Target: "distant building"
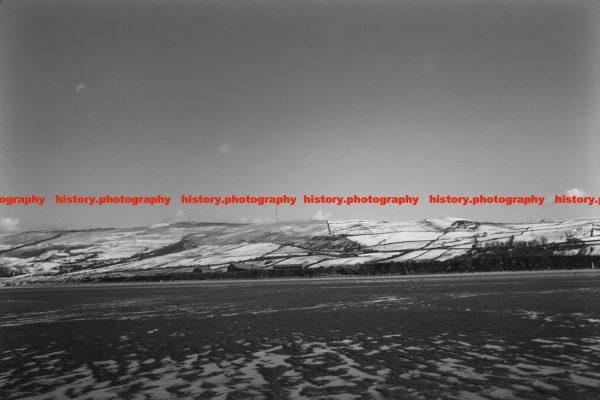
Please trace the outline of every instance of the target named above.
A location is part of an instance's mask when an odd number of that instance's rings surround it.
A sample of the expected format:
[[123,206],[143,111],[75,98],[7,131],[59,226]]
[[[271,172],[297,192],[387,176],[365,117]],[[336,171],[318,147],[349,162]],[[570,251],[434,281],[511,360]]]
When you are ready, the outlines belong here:
[[250,263],[240,262],[232,262],[227,265],[227,272],[247,271],[254,270],[260,270],[265,269],[261,266]]
[[299,271],[303,270],[303,264],[285,264],[277,265],[277,264],[272,266],[273,270],[280,271]]

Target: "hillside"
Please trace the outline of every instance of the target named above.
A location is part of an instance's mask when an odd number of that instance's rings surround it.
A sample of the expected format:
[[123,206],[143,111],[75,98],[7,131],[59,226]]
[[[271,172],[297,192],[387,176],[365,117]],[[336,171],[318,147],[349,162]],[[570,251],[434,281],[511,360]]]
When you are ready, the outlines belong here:
[[110,274],[159,274],[167,272],[222,271],[232,262],[242,262],[255,269],[277,269],[294,268],[315,269],[323,267],[386,263],[446,261],[483,254],[493,248],[543,248],[559,256],[584,255],[600,255],[600,218],[577,219],[559,222],[519,223],[484,223],[452,218],[445,218],[406,222],[338,221],[327,223],[323,221],[305,221],[258,224],[181,223],[141,228],[46,231],[27,232],[0,237],[0,271],[3,277],[0,282],[5,284],[44,281],[49,278],[76,279],[87,275]]

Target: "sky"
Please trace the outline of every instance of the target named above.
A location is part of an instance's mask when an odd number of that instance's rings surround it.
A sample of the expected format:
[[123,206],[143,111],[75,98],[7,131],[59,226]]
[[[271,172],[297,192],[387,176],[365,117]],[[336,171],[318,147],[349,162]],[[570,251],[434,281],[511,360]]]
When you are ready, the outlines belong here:
[[[40,194],[48,198],[45,206],[0,206],[0,230],[28,229],[138,226],[177,221],[268,222],[275,219],[274,206],[204,206],[179,204],[179,195],[361,195],[392,196],[410,194],[422,197],[417,207],[368,205],[342,206],[295,205],[278,207],[279,220],[322,218],[400,221],[447,216],[500,222],[574,218],[598,215],[598,207],[552,205],[550,197],[570,190],[600,196],[600,2],[578,0],[550,1],[432,1],[268,1],[109,1],[5,0],[0,3],[0,196]],[[427,195],[546,195],[545,206],[428,206]],[[54,195],[172,195],[171,206],[117,206],[53,205]]]

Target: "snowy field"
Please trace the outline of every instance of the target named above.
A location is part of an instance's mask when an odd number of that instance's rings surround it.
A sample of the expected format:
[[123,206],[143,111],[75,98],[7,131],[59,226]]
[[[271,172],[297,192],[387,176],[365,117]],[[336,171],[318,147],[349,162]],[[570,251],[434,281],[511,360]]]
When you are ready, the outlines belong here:
[[[442,218],[410,222],[336,221],[302,221],[271,224],[219,224],[185,223],[130,229],[102,229],[78,231],[42,231],[0,236],[0,264],[4,278],[0,278],[0,282],[15,281],[35,282],[51,277],[76,277],[89,274],[124,273],[139,273],[145,271],[188,271],[196,267],[206,267],[217,271],[233,262],[243,262],[259,268],[269,268],[301,265],[306,268],[388,262],[446,260],[465,255],[491,246],[528,244],[545,245],[563,244],[563,250],[554,250],[557,255],[600,255],[600,218],[588,218],[557,222],[544,222],[525,224],[484,223],[451,218]],[[17,277],[5,278],[13,273]]]

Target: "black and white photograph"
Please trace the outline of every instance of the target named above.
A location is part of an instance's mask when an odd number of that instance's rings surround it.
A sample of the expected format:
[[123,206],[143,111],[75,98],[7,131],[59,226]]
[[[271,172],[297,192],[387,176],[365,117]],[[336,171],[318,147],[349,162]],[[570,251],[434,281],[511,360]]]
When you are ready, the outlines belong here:
[[0,399],[71,400],[265,399],[272,400],[466,399],[600,399],[600,0],[0,0]]

